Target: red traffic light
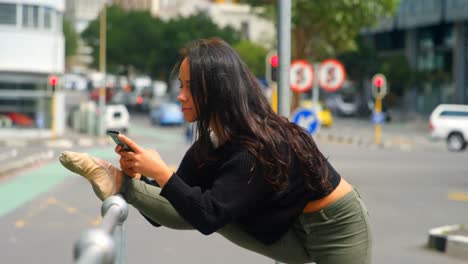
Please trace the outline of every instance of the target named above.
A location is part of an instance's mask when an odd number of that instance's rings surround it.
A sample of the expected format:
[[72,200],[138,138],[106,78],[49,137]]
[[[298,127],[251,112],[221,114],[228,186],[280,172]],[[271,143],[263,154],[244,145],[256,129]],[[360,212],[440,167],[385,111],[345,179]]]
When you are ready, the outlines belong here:
[[279,62],[278,55],[274,54],[276,55],[271,56],[270,58],[270,62],[271,66],[275,68],[278,67]]
[[382,76],[378,76],[374,78],[374,86],[378,87],[379,88],[383,86],[385,81],[384,82],[384,78]]
[[56,86],[58,82],[58,80],[57,76],[53,75],[49,77],[49,84],[52,86]]

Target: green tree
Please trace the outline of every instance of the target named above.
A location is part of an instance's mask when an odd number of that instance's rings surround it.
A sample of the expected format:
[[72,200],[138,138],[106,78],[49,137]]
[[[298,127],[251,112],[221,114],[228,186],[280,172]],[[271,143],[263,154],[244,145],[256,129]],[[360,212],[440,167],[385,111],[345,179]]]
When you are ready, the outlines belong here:
[[[160,39],[160,34],[158,25],[163,23],[160,20],[152,18],[149,12],[138,11],[126,12],[115,5],[107,8],[106,49],[106,59],[107,67],[110,72],[116,72],[124,65],[131,65],[140,72],[148,73],[154,65],[154,57],[152,56],[153,50],[158,49],[160,41],[154,41]],[[99,35],[100,23],[99,17],[92,21],[82,34],[83,38],[93,49],[93,55],[94,59],[93,66],[96,67],[99,63],[99,44],[100,46]]]
[[257,76],[265,76],[265,58],[267,54],[267,50],[263,46],[244,40],[234,45],[234,47],[240,56],[247,65],[252,72]]
[[[231,28],[220,28],[210,19],[206,15],[198,14],[186,17],[177,17],[166,22],[159,19],[151,17],[150,12],[136,11],[131,11],[127,12],[116,6],[112,6],[107,8],[107,64],[110,72],[117,72],[124,66],[132,66],[137,72],[149,75],[154,78],[168,80],[171,71],[178,58],[178,51],[188,42],[200,38],[214,37],[215,36],[220,37],[232,44],[238,42],[240,38],[240,34]],[[94,66],[96,67],[98,63],[99,54],[99,17],[93,21],[83,33],[83,37],[88,44],[93,47],[95,62]]]
[[198,13],[185,17],[180,16],[170,20],[165,23],[162,29],[163,33],[163,37],[160,41],[163,46],[160,52],[162,61],[161,63],[163,75],[168,76],[169,70],[172,70],[172,68],[179,57],[179,51],[190,42],[197,39],[203,38],[220,37],[228,43],[232,45],[240,41],[240,33],[228,26],[223,28],[221,28],[212,21],[209,17],[202,13]]
[[368,43],[362,38],[358,38],[356,42],[358,47],[354,50],[342,53],[338,55],[338,59],[343,63],[346,69],[348,78],[360,84],[364,80],[368,78],[379,71],[380,65],[381,63],[376,50]]
[[383,60],[381,68],[381,72],[385,75],[390,87],[389,91],[396,96],[402,96],[405,90],[409,88],[413,83],[415,72],[411,68],[407,59],[402,53],[398,55],[389,57]]
[[78,35],[73,27],[73,26],[65,17],[63,20],[63,32],[65,40],[65,54],[66,58],[67,58],[76,53],[78,45]]
[[[291,20],[292,28],[292,58],[296,59],[300,58],[315,61],[321,60],[328,57],[334,57],[341,52],[356,48],[355,40],[357,36],[362,28],[372,26],[376,23],[378,18],[393,15],[399,0],[374,0],[370,1],[364,0],[316,0],[312,1],[308,0],[292,0],[292,16]],[[265,11],[263,13],[275,20],[276,0],[244,0],[242,1],[257,6],[263,6]],[[299,95],[295,94],[292,105],[293,108],[297,107],[299,100]]]

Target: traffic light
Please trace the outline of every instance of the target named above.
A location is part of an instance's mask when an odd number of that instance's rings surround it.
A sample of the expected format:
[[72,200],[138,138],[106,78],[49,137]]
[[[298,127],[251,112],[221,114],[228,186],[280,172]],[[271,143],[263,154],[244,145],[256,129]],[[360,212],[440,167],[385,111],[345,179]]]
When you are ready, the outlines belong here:
[[374,86],[375,86],[377,90],[377,94],[378,93],[380,94],[382,86],[383,86],[385,82],[382,76],[379,75],[374,78]]
[[57,76],[53,75],[51,75],[48,80],[51,87],[52,87],[52,91],[55,92],[56,90],[56,86],[58,82],[58,80]]
[[376,76],[374,79],[374,85],[379,88],[381,88],[384,83],[383,77],[381,76]]
[[375,74],[372,79],[372,94],[373,94],[375,98],[382,99],[387,93],[387,81],[384,75],[382,74]]
[[278,55],[274,54],[274,55],[270,57],[271,75],[271,79],[274,83],[275,82],[277,81],[278,71],[279,60],[278,59]]

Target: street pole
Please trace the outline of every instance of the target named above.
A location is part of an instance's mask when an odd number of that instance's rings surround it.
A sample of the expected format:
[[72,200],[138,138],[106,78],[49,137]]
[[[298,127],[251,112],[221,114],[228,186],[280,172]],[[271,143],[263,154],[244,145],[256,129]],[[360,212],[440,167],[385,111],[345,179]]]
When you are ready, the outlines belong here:
[[51,139],[56,139],[56,131],[55,116],[56,118],[55,111],[55,89],[53,89],[51,99],[51,105],[50,103],[51,110],[50,108],[51,116]]
[[288,118],[290,114],[290,78],[291,46],[291,0],[278,0],[278,39],[278,55],[279,59],[278,78],[278,113]]
[[103,0],[102,8],[100,18],[100,44],[99,57],[100,71],[103,77],[103,82],[100,88],[99,93],[99,108],[98,113],[99,111],[98,126],[98,136],[103,136],[105,132],[105,122],[104,118],[105,112],[106,85],[106,5],[106,0]]
[[318,116],[319,102],[320,88],[318,78],[319,68],[320,64],[319,63],[315,63],[313,66],[313,67],[315,74],[313,82],[312,90],[312,94],[313,110],[316,115],[317,116]]
[[[375,141],[376,145],[380,145],[381,143],[381,126],[378,122],[376,125],[375,123]],[[382,99],[380,98],[376,98],[375,101],[375,107],[374,112],[375,110],[376,115],[380,115],[382,111]]]

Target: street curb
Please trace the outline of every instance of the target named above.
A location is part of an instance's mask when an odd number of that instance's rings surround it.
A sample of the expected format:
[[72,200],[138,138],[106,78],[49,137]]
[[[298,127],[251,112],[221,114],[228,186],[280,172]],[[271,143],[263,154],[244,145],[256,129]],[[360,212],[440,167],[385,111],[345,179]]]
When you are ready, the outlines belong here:
[[364,138],[349,135],[335,134],[327,132],[323,133],[324,132],[320,132],[314,135],[314,139],[321,140],[332,143],[354,145],[368,148],[379,149],[396,149],[402,151],[412,151],[412,145],[408,142],[401,140],[389,140],[383,141],[380,145],[375,143],[374,139],[362,139]]
[[453,232],[457,230],[463,229],[463,225],[450,225],[434,228],[429,230],[428,247],[435,250],[446,254],[453,257],[464,259],[468,259],[468,236],[460,235],[447,235],[447,233]]
[[21,147],[29,145],[43,146],[47,148],[46,150],[35,153],[19,158],[17,152],[12,149],[12,151],[3,153],[0,155],[3,160],[12,160],[0,166],[0,178],[14,172],[22,168],[26,168],[42,162],[50,161],[54,158],[58,150],[70,149],[74,147],[103,147],[111,145],[112,143],[110,139],[106,137],[101,138],[97,137],[92,138],[88,137],[81,137],[79,138],[69,139],[65,138],[53,139],[45,139],[37,140],[39,139],[25,140],[6,140],[0,141],[0,146],[5,147]]
[[33,145],[38,146],[42,146],[50,148],[64,148],[64,149],[76,147],[104,146],[110,145],[112,142],[110,138],[104,137],[83,137],[69,138],[63,137],[65,138],[49,139],[20,139],[4,140],[0,140],[0,147],[23,147]]
[[6,175],[19,169],[20,168],[26,168],[33,165],[38,163],[41,162],[53,159],[54,155],[55,154],[53,150],[48,150],[29,155],[20,159],[14,160],[0,167],[0,177]]

